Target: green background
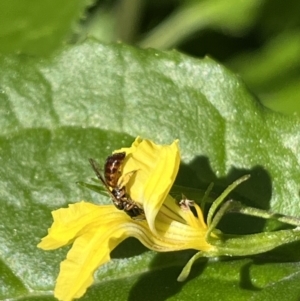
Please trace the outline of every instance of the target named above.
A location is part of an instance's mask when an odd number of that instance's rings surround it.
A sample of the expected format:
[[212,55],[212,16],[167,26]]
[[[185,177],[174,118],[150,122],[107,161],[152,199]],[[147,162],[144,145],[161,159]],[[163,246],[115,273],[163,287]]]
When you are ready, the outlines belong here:
[[[23,7],[18,2],[6,0],[0,3],[0,215],[0,300],[54,300],[52,293],[60,262],[66,255],[68,247],[50,252],[40,250],[35,247],[52,223],[51,211],[83,199],[95,203],[109,203],[110,199],[76,185],[77,181],[88,181],[94,174],[88,163],[90,156],[101,162],[115,149],[130,145],[137,135],[151,139],[158,143],[171,143],[176,137],[180,139],[182,162],[176,183],[203,191],[212,181],[216,184],[213,193],[217,194],[239,176],[249,173],[253,176],[232,194],[235,199],[252,206],[285,214],[299,216],[299,137],[298,98],[299,52],[296,1],[286,1],[284,11],[279,1],[247,1],[187,1],[147,2],[143,5],[104,1],[92,5],[84,1],[49,2],[42,5],[33,2]],[[176,278],[194,251],[159,254],[147,250],[135,239],[127,239],[112,254],[113,260],[95,273],[96,282],[81,300],[299,300],[299,244],[293,244],[268,253],[248,258],[225,258],[197,263],[185,283],[177,283]],[[276,229],[280,225],[238,215],[227,215],[220,227],[230,233],[254,233],[259,231]],[[276,110],[293,115],[287,116],[266,108],[261,102]],[[180,15],[182,23],[176,22],[178,29],[172,25]],[[151,48],[157,49],[140,49],[125,44]],[[214,58],[195,58],[207,54]],[[121,19],[128,15],[132,17],[126,22]],[[120,40],[125,43],[107,43]],[[168,48],[178,48],[182,53]],[[275,18],[280,10],[281,18]]]

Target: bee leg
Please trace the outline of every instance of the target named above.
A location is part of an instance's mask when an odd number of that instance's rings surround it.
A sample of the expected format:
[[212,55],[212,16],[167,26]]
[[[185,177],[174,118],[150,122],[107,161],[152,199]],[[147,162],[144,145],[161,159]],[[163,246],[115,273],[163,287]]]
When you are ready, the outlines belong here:
[[122,202],[121,201],[117,201],[113,199],[113,202],[116,208],[120,210],[124,210],[124,206]]

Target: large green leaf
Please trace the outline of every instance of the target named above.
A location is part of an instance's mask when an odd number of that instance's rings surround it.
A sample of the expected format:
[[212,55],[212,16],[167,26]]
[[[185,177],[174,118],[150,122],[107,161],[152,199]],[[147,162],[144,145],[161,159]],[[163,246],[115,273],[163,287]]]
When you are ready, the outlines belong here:
[[[67,48],[54,58],[41,60],[23,56],[0,56],[0,125],[1,129],[0,144],[0,205],[1,218],[0,247],[1,261],[0,298],[14,300],[54,300],[51,296],[60,262],[65,256],[68,248],[51,252],[39,250],[36,245],[52,223],[50,211],[83,199],[97,203],[108,203],[110,199],[77,186],[76,181],[87,181],[94,176],[87,159],[91,157],[103,162],[113,149],[129,145],[137,135],[152,139],[158,143],[169,143],[176,138],[180,138],[182,161],[177,184],[203,189],[212,181],[218,184],[213,192],[217,193],[236,178],[246,173],[252,174],[252,178],[240,186],[234,197],[253,206],[292,215],[300,215],[299,195],[299,119],[288,117],[266,110],[249,92],[240,79],[209,58],[201,60],[190,58],[174,51],[138,50],[121,44],[106,46],[93,41],[87,41],[80,45]],[[157,254],[148,251],[133,239],[128,239],[112,253],[114,260],[97,271],[95,284],[81,300],[188,300],[194,299],[209,300],[250,300],[272,300],[282,292],[282,286],[290,291],[289,300],[299,300],[299,264],[283,262],[299,260],[297,246],[292,245],[279,252],[259,256],[257,260],[234,260],[215,262],[195,266],[187,282],[179,284],[176,279],[181,269],[191,255],[189,251],[170,254]],[[237,232],[260,232],[265,226],[262,222],[231,216],[227,221],[226,229]]]

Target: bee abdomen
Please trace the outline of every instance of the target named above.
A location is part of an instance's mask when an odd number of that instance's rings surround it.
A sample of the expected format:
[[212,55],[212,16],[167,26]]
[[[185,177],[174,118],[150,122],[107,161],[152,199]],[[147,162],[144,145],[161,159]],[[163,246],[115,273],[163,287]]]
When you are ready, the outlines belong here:
[[126,153],[124,152],[119,152],[121,153],[116,153],[112,155],[107,158],[104,167],[104,174],[107,185],[113,188],[116,187],[121,174],[121,170],[120,169],[126,155]]

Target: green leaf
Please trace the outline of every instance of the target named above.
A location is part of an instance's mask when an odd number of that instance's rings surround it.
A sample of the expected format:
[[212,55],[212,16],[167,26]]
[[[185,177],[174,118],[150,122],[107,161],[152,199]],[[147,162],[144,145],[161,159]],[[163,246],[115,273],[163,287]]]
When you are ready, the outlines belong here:
[[[216,196],[229,184],[242,175],[250,173],[252,178],[241,185],[231,197],[254,207],[272,210],[279,213],[299,216],[299,120],[295,117],[286,117],[266,109],[252,96],[239,78],[209,58],[201,60],[188,57],[175,51],[165,52],[135,49],[121,44],[105,46],[92,40],[79,45],[66,48],[51,59],[42,60],[24,56],[0,56],[0,128],[0,202],[1,226],[0,237],[1,273],[0,299],[16,300],[55,300],[51,297],[60,262],[66,255],[68,247],[59,250],[48,252],[37,249],[36,245],[46,233],[52,222],[50,211],[84,199],[96,203],[110,203],[110,199],[77,185],[77,181],[88,182],[94,175],[87,161],[91,157],[102,163],[113,150],[130,145],[137,135],[151,139],[158,143],[170,143],[176,138],[180,139],[182,162],[177,181],[179,185],[205,190],[212,180],[216,183],[213,191]],[[95,283],[81,300],[94,300],[98,298],[105,300],[182,300],[219,300],[221,295],[224,300],[271,300],[268,294],[283,297],[282,285],[291,292],[288,300],[298,300],[299,292],[298,264],[283,261],[299,261],[296,245],[287,246],[282,253],[268,253],[253,259],[227,260],[194,266],[186,283],[178,284],[176,279],[184,265],[193,254],[189,251],[167,254],[158,254],[148,251],[133,239],[128,239],[113,252],[113,260],[97,271]],[[258,222],[243,216],[229,215],[222,226],[236,233],[262,231],[266,226],[262,220]]]
[[92,1],[88,0],[65,1],[53,0],[44,0],[42,4],[37,0],[32,1],[2,0],[0,3],[0,52],[7,53],[16,53],[21,52],[33,55],[42,55],[51,53],[63,39],[70,35],[70,29],[81,16],[86,5]]
[[[128,297],[128,300],[166,300],[170,301],[185,300],[220,300],[220,296],[225,301],[234,301],[263,300],[270,301],[280,299],[286,300],[286,295],[288,291],[289,300],[298,300],[300,291],[297,282],[299,279],[299,264],[292,263],[280,264],[268,263],[257,260],[236,260],[216,262],[195,266],[190,281],[183,283],[176,282],[176,276],[180,270],[176,267],[170,267],[160,271],[154,271],[151,273],[146,273],[142,276],[133,276],[124,280],[120,285],[119,281],[111,280],[99,285],[100,291],[107,296],[111,296],[111,300],[115,300],[120,301],[124,300],[124,291]],[[96,287],[94,285],[82,300],[95,300],[99,294]],[[118,287],[117,293],[113,295],[111,294]],[[291,282],[286,278],[291,277]]]

